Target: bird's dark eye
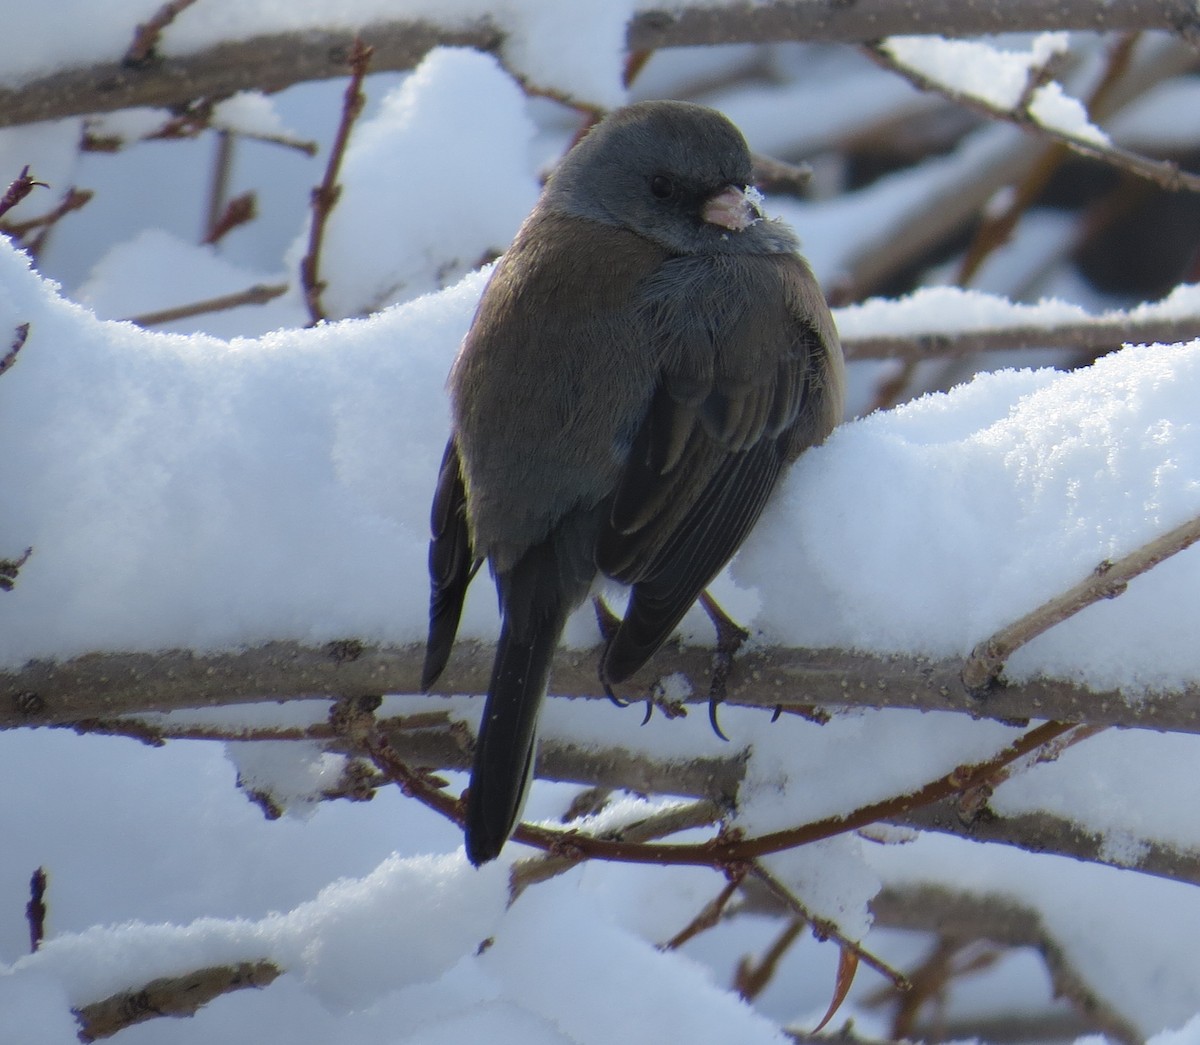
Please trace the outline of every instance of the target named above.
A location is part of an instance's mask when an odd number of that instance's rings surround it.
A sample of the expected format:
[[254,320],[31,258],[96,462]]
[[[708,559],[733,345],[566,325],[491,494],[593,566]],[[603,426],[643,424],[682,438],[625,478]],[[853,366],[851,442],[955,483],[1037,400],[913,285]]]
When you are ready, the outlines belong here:
[[650,181],[650,188],[653,195],[660,200],[664,200],[669,198],[674,194],[675,186],[671,178],[661,174],[657,174],[652,177]]

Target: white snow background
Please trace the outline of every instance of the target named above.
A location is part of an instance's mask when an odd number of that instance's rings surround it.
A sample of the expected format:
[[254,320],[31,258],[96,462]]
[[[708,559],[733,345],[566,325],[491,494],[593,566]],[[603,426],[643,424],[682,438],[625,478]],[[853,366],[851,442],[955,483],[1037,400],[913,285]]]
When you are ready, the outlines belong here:
[[[0,336],[29,322],[29,340],[0,384],[0,556],[35,548],[12,593],[0,593],[0,664],[102,651],[223,650],[274,639],[415,642],[425,633],[427,506],[447,427],[443,380],[487,277],[477,262],[504,249],[573,128],[558,109],[526,98],[493,57],[441,49],[410,74],[369,77],[370,106],[352,139],[322,261],[331,313],[341,318],[308,330],[299,294],[149,332],[114,319],[292,276],[307,236],[307,195],[324,162],[247,145],[235,174],[247,186],[272,173],[260,220],[215,247],[195,245],[197,215],[180,215],[161,188],[201,199],[211,142],[140,144],[115,157],[76,152],[81,120],[0,131],[0,183],[28,164],[57,191],[74,182],[130,202],[84,210],[58,228],[40,267],[0,241]],[[128,740],[12,730],[0,736],[0,1043],[74,1043],[71,1009],[173,973],[266,957],[286,971],[271,987],[220,997],[191,1020],[156,1020],[120,1033],[126,1043],[247,1042],[784,1042],[778,1024],[815,1025],[831,994],[838,949],[809,940],[794,949],[755,1008],[730,993],[730,954],[760,951],[776,930],[766,918],[735,918],[674,953],[657,950],[724,885],[710,870],[586,865],[507,904],[507,866],[521,847],[479,872],[465,864],[457,831],[392,788],[366,804],[304,802],[336,768],[328,756],[179,742],[154,750]],[[1111,559],[1200,513],[1200,343],[1129,347],[1077,373],[1009,369],[844,426],[801,460],[724,582],[765,642],[955,656]],[[882,886],[926,881],[1010,897],[1036,909],[1090,985],[1159,1045],[1200,1042],[1200,892],[1128,871],[938,837],[881,847],[850,836],[776,858],[771,865],[812,909],[898,964],[920,955],[909,937],[871,930],[867,904]],[[839,714],[826,727],[731,709],[721,719],[736,748],[752,750],[739,824],[760,832],[851,810],[997,752],[1020,731],[959,716],[896,711]],[[1136,865],[1140,838],[1200,849],[1200,742],[1191,736],[1107,732],[999,787],[996,808],[1067,815]],[[1014,678],[1043,673],[1138,696],[1200,680],[1200,551],[1191,549],[1020,650],[1007,669]],[[619,104],[623,27],[633,4],[510,2],[492,12],[515,31],[507,61],[536,81],[600,104]],[[155,5],[69,2],[6,13],[0,75],[9,83],[120,52]],[[935,288],[838,312],[840,327],[859,334],[1077,318],[1078,304],[1012,305],[997,270],[989,294]],[[767,203],[795,224],[820,276],[829,280],[860,239],[952,170],[953,157],[845,200]],[[843,96],[781,59],[782,83],[728,98],[754,147],[764,148],[781,99],[822,98],[812,134],[878,111],[925,104],[881,71],[846,62]],[[395,13],[385,5],[200,2],[166,36],[178,52],[268,29],[361,24]],[[700,716],[639,728],[640,711],[550,702],[546,730],[592,743],[729,754]],[[342,84],[320,84],[232,105],[231,124],[330,140]],[[1001,963],[963,1013],[1052,1007],[1038,962],[1017,953]],[[638,89],[649,94],[741,60],[737,49],[656,57]],[[31,871],[50,869],[49,939],[29,956],[24,906]],[[268,823],[234,786],[237,774],[293,789],[292,814]],[[464,636],[494,637],[494,597],[481,577],[462,622]],[[862,1034],[886,1033],[881,1017],[861,1003],[883,981],[864,970],[847,1009]],[[556,818],[575,791],[539,785],[527,815]],[[465,2],[408,7],[463,19],[485,8]],[[1002,150],[1011,130],[982,130],[972,148]],[[1196,312],[1196,292],[1183,287],[1161,309]],[[592,646],[595,626],[581,613],[568,638]],[[98,127],[151,126],[149,114],[120,114]],[[711,641],[700,617],[684,622],[690,638]],[[629,796],[614,816],[652,806]]]

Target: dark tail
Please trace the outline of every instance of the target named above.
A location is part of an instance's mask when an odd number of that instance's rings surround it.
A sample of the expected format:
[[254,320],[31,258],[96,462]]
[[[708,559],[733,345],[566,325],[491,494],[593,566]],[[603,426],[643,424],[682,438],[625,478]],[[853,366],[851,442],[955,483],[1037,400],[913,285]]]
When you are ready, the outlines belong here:
[[532,774],[536,745],[536,722],[548,680],[550,664],[564,622],[560,619],[546,622],[529,632],[524,642],[513,637],[507,620],[503,626],[476,747],[466,808],[465,839],[467,856],[476,867],[495,858],[511,834],[517,822]]

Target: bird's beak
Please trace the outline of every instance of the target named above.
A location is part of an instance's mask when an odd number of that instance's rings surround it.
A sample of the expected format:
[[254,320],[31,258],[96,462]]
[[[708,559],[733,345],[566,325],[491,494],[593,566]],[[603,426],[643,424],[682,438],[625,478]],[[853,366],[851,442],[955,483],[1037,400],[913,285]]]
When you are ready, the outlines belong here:
[[706,201],[701,212],[704,221],[732,231],[741,231],[757,223],[763,216],[758,204],[760,196],[756,189],[729,186]]

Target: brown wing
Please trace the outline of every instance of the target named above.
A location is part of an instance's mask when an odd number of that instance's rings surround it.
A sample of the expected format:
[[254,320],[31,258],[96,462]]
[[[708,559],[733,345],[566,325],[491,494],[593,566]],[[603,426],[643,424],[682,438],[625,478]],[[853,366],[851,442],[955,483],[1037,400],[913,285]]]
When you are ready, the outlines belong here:
[[422,676],[422,690],[428,690],[440,675],[447,663],[459,624],[467,588],[480,563],[473,553],[466,516],[466,496],[456,444],[452,438],[446,447],[440,469],[431,511],[431,539],[429,547],[429,568],[431,587],[427,647]]
[[840,350],[824,302],[803,263],[791,256],[681,260],[648,294],[649,327],[663,362],[659,387],[637,433],[613,501],[610,520],[597,545],[597,564],[606,574],[633,587],[627,612],[605,655],[601,673],[608,682],[620,682],[637,671],[671,633],[697,597],[732,556],[756,522],[785,465],[806,446],[825,437],[841,412]]

